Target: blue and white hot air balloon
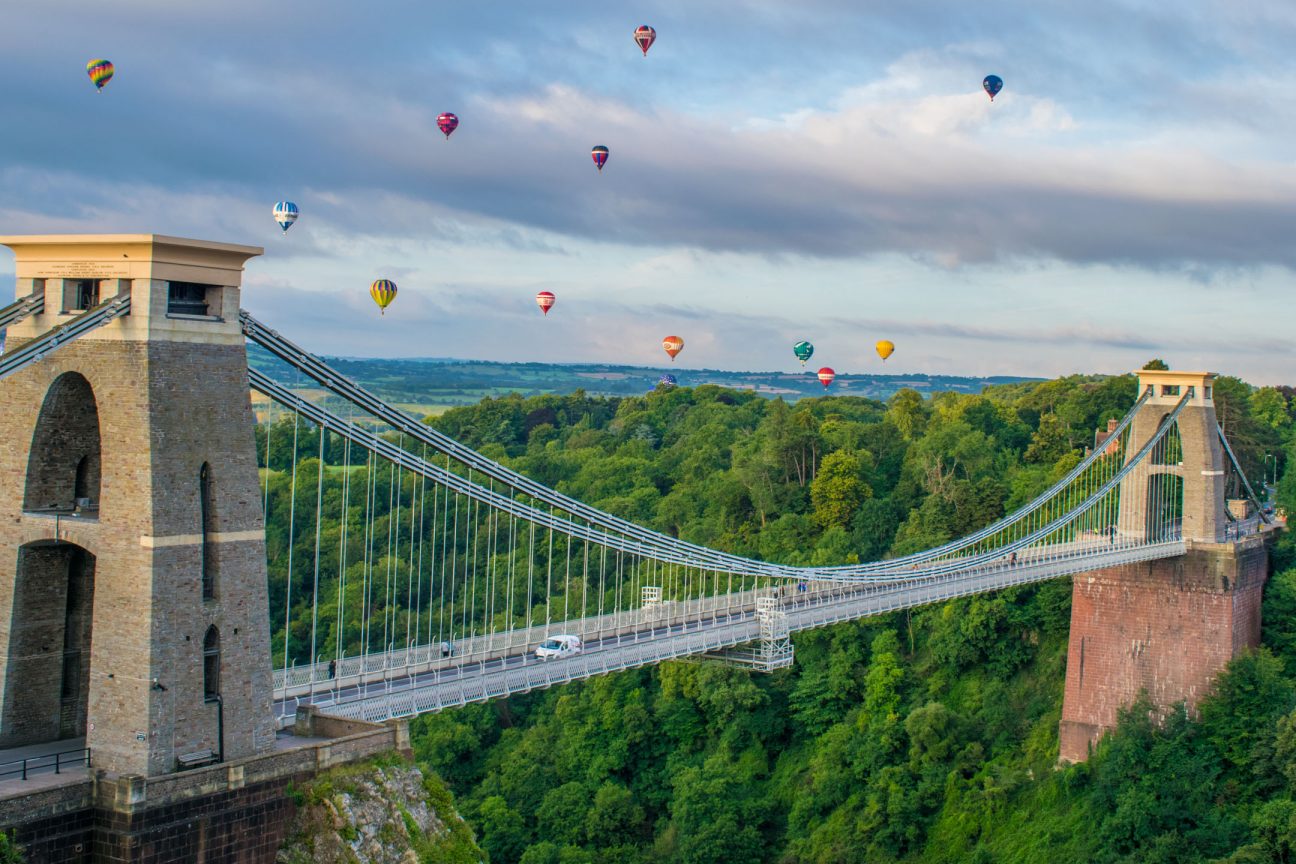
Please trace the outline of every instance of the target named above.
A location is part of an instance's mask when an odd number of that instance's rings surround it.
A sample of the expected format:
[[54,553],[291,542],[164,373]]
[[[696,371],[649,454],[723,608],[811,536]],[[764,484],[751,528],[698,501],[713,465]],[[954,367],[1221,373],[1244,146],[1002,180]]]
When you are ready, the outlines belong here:
[[276,203],[273,209],[273,216],[275,220],[280,226],[285,233],[299,217],[299,209],[295,203],[288,201],[281,201]]

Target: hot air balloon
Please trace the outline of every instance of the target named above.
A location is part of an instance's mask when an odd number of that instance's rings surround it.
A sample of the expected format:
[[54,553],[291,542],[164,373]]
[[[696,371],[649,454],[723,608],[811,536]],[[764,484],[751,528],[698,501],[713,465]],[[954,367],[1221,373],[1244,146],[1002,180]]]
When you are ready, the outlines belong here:
[[556,302],[556,297],[552,292],[546,291],[541,291],[536,294],[535,300],[538,305],[546,316],[549,310]]
[[684,346],[684,340],[680,337],[671,335],[664,338],[662,342],[662,346],[665,351],[671,358],[672,362]]
[[800,362],[803,367],[807,361],[813,355],[814,347],[810,342],[802,340],[796,343],[793,347],[794,354]]
[[395,283],[387,279],[378,279],[372,283],[370,290],[371,296],[380,309],[380,314],[385,314],[385,310],[395,298],[397,294],[397,287]]
[[87,73],[92,81],[99,91],[111,80],[114,75],[115,69],[114,64],[105,59],[91,59],[86,66]]
[[634,39],[641,49],[645,58],[649,49],[655,41],[656,35],[655,29],[648,25],[640,25],[634,32]]
[[437,119],[437,124],[439,128],[443,133],[447,140],[455,130],[459,124],[459,118],[453,113],[446,112],[440,114]]
[[669,389],[675,387],[677,384],[677,378],[673,374],[667,373],[659,377],[658,386],[663,386]]
[[818,379],[825,389],[828,388],[835,378],[835,371],[829,367],[823,367],[818,370],[817,375]]
[[279,225],[284,233],[295,223],[299,216],[299,210],[296,204],[290,201],[280,201],[275,204],[273,210],[273,218]]
[[875,350],[884,362],[894,353],[895,347],[894,343],[888,340],[879,340],[875,346]]
[[986,77],[983,82],[983,88],[988,95],[992,103],[995,96],[1002,90],[1004,81],[998,76],[991,74]]
[[602,145],[592,147],[591,156],[600,173],[602,168],[607,161],[609,156],[609,151],[607,147]]

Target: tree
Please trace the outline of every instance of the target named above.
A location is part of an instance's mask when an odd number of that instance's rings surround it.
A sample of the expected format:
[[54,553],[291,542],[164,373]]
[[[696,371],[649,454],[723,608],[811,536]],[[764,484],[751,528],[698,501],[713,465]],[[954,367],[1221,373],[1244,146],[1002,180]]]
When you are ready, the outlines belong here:
[[1287,569],[1273,575],[1264,589],[1261,620],[1263,644],[1276,654],[1290,669],[1296,669],[1296,569]]
[[817,474],[811,484],[811,495],[816,519],[822,527],[847,527],[862,503],[874,494],[862,477],[866,461],[871,462],[871,456],[865,451],[838,450],[826,455]]
[[603,784],[594,796],[593,806],[585,816],[585,833],[588,844],[596,848],[613,846],[628,842],[641,833],[644,816],[643,808],[635,803],[633,794],[625,787],[609,781]]
[[1067,427],[1056,413],[1048,413],[1040,417],[1039,426],[1024,454],[1024,460],[1031,463],[1052,465],[1065,453],[1072,449]]
[[1281,391],[1273,387],[1265,387],[1252,392],[1250,399],[1250,413],[1256,421],[1276,430],[1285,429],[1291,425],[1292,418],[1289,412],[1287,400]]
[[544,838],[559,844],[578,843],[584,839],[584,817],[590,810],[591,796],[588,788],[577,782],[569,782],[546,792],[536,812],[538,832]]
[[1170,367],[1168,365],[1165,361],[1159,358],[1154,358],[1145,363],[1141,368],[1144,370],[1161,371],[1168,371]]
[[887,413],[887,417],[900,432],[905,440],[913,440],[921,435],[925,428],[928,412],[921,395],[917,391],[906,388],[897,392],[890,401]]
[[483,836],[481,846],[488,853],[493,864],[509,864],[517,862],[528,844],[524,821],[520,815],[510,807],[502,796],[490,796],[483,801],[480,810],[480,822]]
[[19,846],[14,839],[13,833],[7,833],[0,830],[0,864],[24,864],[25,858]]

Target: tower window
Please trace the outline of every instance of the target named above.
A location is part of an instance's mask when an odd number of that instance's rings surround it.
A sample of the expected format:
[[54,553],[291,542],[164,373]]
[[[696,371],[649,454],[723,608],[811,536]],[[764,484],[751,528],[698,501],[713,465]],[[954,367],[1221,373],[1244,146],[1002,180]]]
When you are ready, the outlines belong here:
[[77,280],[64,280],[63,307],[63,312],[75,312],[88,310],[99,304],[99,281],[94,279],[79,279]]
[[211,536],[214,532],[214,509],[212,503],[212,490],[210,468],[205,462],[200,468],[199,479],[199,498],[201,545],[201,578],[203,599],[214,599],[216,592],[216,566],[214,558],[214,547]]
[[219,287],[200,283],[172,281],[168,283],[168,302],[167,313],[173,315],[209,316],[208,296],[215,297],[215,293],[209,294],[209,289],[215,289]]
[[214,626],[210,626],[204,638],[203,651],[204,700],[213,701],[220,697],[220,641],[219,630]]

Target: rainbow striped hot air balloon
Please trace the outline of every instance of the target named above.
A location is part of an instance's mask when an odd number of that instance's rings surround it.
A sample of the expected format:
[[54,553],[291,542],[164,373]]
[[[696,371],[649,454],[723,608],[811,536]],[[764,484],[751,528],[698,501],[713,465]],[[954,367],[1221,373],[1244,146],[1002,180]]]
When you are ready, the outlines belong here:
[[284,233],[295,223],[299,215],[299,210],[296,204],[290,201],[280,201],[275,204],[273,210],[273,218],[279,225]]
[[378,279],[372,283],[370,290],[371,296],[380,309],[380,314],[385,314],[385,310],[395,298],[397,294],[397,286],[393,281],[386,279]]
[[607,147],[602,145],[592,147],[591,156],[596,166],[600,172],[607,161],[609,156],[609,151]]
[[87,62],[86,71],[92,81],[99,91],[111,80],[114,75],[115,69],[114,64],[105,59],[96,58]]

